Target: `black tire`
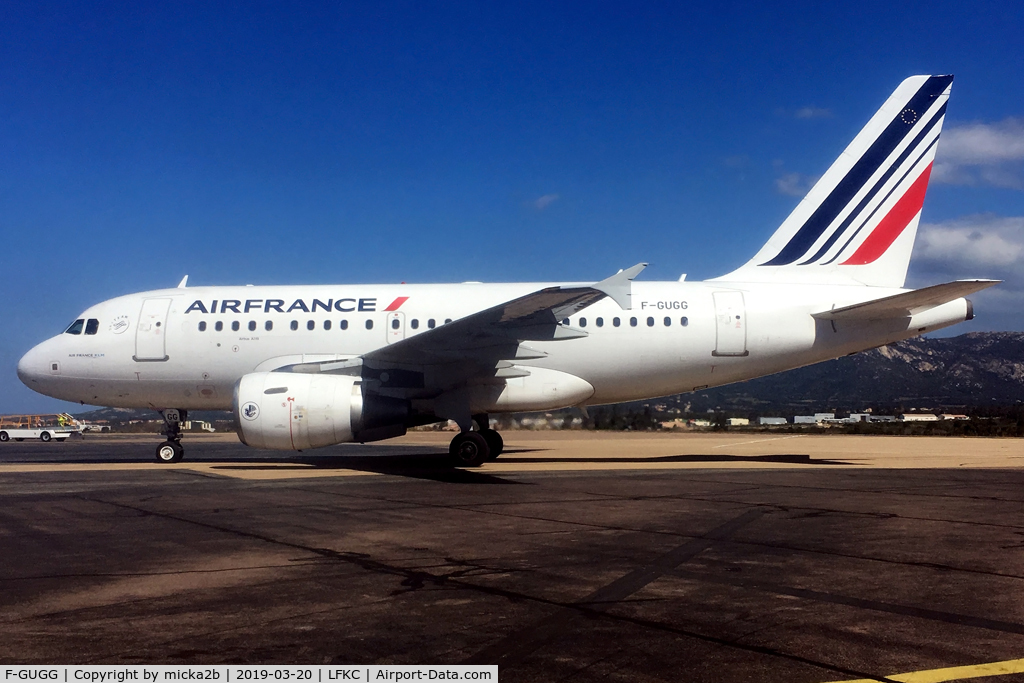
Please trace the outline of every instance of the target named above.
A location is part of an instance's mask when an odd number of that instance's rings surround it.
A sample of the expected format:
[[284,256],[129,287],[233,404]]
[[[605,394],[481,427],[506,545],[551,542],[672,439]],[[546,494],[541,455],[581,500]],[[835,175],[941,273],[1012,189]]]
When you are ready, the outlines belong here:
[[0,442],[5,442],[9,441],[10,437],[8,433],[5,431],[0,431]]
[[165,441],[156,448],[155,454],[158,462],[167,464],[182,461],[184,454],[184,450],[180,443],[173,441]]
[[503,439],[498,431],[488,428],[479,431],[479,433],[487,442],[490,454],[488,460],[496,460],[503,451]]
[[44,431],[40,435],[40,440],[45,443],[50,441],[52,437],[51,436],[49,432]]
[[458,467],[478,467],[489,459],[490,453],[486,439],[477,432],[464,432],[455,436],[451,442],[449,452],[454,465]]

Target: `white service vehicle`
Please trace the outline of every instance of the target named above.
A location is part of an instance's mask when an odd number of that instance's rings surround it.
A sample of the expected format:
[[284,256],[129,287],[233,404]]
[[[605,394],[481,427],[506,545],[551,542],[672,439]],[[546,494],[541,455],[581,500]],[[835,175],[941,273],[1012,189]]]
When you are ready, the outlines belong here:
[[707,281],[634,281],[646,264],[638,264],[597,283],[432,284],[185,287],[126,295],[89,307],[66,331],[32,348],[18,363],[18,376],[31,390],[63,400],[115,407],[154,409],[164,415],[166,441],[157,447],[157,460],[174,463],[182,458],[181,425],[190,410],[234,410],[241,441],[255,448],[297,450],[401,436],[409,427],[452,419],[460,428],[449,449],[456,465],[478,466],[502,453],[502,438],[489,424],[489,414],[594,405],[658,397],[741,381],[858,352],[973,319],[973,308],[966,296],[997,283],[991,280],[963,280],[908,291],[904,285],[953,76],[914,76],[902,83],[753,258],[733,272]]
[[0,442],[31,440],[37,439],[43,442],[54,440],[62,442],[72,435],[80,432],[80,427],[71,415],[65,414],[55,415],[20,415],[0,416]]
[[45,427],[41,428],[6,428],[0,431],[0,442],[5,442],[12,440],[20,442],[30,438],[32,440],[37,439],[43,442],[49,442],[53,440],[60,442],[64,441],[76,431],[65,428],[58,428]]

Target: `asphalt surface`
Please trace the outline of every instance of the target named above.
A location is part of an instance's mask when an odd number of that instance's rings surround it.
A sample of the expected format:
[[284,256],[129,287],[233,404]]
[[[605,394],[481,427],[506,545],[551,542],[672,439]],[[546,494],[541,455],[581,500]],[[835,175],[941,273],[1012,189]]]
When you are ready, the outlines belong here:
[[[725,468],[713,460],[698,468],[499,471],[496,466],[470,471],[449,469],[437,444],[348,446],[307,454],[261,453],[224,440],[191,443],[188,459],[206,469],[148,464],[157,439],[86,440],[58,444],[0,443],[0,663],[354,663],[498,663],[502,681],[839,681],[1024,658],[1024,469],[835,467],[817,460],[810,441],[786,444],[794,460],[787,469]],[[614,442],[626,460],[644,452],[644,436]],[[530,452],[506,434],[511,460]],[[283,476],[313,468],[318,476]],[[1024,673],[992,680],[1024,680]]]

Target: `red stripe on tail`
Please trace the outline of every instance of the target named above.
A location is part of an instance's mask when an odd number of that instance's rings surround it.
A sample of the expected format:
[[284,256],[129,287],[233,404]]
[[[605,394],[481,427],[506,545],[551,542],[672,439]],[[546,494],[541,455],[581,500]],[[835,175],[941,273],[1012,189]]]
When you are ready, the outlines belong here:
[[918,178],[849,259],[840,265],[864,265],[874,262],[890,247],[917,214],[921,211],[930,175],[932,164],[929,164]]

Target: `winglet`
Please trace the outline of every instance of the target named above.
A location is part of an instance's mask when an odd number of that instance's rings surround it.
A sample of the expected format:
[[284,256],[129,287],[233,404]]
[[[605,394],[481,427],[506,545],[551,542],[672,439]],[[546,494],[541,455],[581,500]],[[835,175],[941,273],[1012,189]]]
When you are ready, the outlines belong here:
[[630,268],[623,270],[612,276],[593,285],[593,289],[600,291],[615,301],[623,310],[631,309],[631,281],[647,267],[648,263],[639,263]]
[[188,274],[187,276],[186,274],[177,286],[177,288],[183,289],[187,287]]

